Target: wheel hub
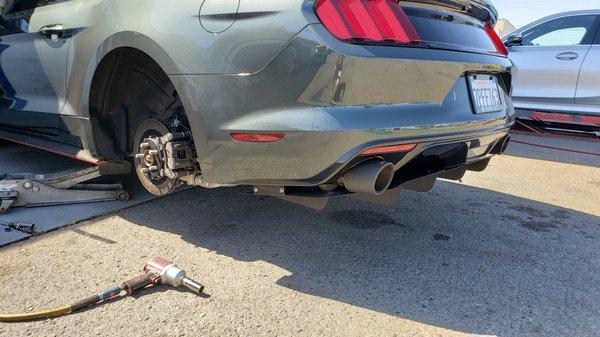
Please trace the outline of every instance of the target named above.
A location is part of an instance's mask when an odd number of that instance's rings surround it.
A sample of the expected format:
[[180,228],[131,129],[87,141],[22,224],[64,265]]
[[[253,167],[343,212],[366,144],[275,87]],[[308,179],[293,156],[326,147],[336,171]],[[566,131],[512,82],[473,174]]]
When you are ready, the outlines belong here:
[[[151,135],[143,139],[139,146],[139,152],[134,157],[139,160],[140,171],[149,175],[152,180],[160,180],[164,175],[164,151],[160,137]],[[165,130],[156,130],[150,129],[149,132],[154,134],[153,130],[159,132]]]
[[144,157],[144,161],[145,165],[149,167],[149,166],[153,166],[156,161],[155,159],[155,155],[147,153],[149,152],[147,151],[145,151],[143,155]]

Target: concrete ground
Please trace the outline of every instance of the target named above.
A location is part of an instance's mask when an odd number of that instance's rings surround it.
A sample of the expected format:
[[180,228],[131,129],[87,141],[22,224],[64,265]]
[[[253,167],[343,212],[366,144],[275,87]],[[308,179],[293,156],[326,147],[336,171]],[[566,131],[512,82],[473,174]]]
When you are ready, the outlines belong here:
[[[461,183],[440,181],[431,193],[404,192],[394,207],[376,206],[349,199],[333,200],[325,211],[317,212],[267,197],[243,197],[239,188],[216,190],[191,189],[0,249],[0,312],[30,311],[64,304],[96,292],[137,274],[146,260],[156,255],[173,259],[192,276],[206,285],[207,297],[161,287],[144,291],[137,295],[62,318],[29,323],[0,324],[1,336],[148,336],[344,335],[452,336],[468,335],[527,336],[600,336],[600,157],[539,148],[515,143],[507,156],[495,158],[485,173],[468,173]],[[516,140],[561,145],[561,141],[520,137]],[[598,152],[600,142],[578,144]]]

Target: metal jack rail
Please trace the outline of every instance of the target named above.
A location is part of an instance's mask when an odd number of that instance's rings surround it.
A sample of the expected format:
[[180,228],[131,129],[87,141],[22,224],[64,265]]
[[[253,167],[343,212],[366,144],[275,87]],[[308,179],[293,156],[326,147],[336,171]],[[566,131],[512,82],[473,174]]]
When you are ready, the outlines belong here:
[[84,184],[84,182],[103,176],[130,173],[130,167],[129,163],[115,163],[110,162],[83,169],[75,169],[59,173],[43,175],[29,174],[13,174],[0,176],[0,214],[8,213],[12,207],[28,207],[43,206],[118,200],[125,201],[129,200],[129,195],[123,188],[122,184]]
[[143,274],[132,279],[124,282],[119,286],[112,287],[100,293],[81,300],[72,304],[44,311],[24,314],[0,314],[0,322],[20,322],[51,318],[70,314],[81,310],[98,303],[105,303],[118,297],[128,296],[139,290],[149,286],[166,285],[178,288],[182,286],[199,295],[203,292],[204,286],[188,278],[185,271],[179,268],[172,262],[162,258],[156,257],[145,264]]

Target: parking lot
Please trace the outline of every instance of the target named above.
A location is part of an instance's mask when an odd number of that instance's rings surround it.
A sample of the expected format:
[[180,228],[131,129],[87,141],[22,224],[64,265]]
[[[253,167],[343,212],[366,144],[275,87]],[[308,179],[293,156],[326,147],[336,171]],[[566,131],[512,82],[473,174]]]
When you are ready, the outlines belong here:
[[[242,196],[239,188],[208,190],[199,188],[183,191],[171,196],[138,204],[88,220],[0,249],[0,312],[31,311],[64,304],[94,293],[139,273],[145,261],[156,255],[172,259],[206,286],[207,297],[199,297],[187,292],[158,287],[121,300],[58,319],[28,323],[0,325],[0,334],[6,336],[132,336],[154,334],[166,336],[280,335],[400,335],[592,336],[600,334],[600,156],[524,145],[534,143],[598,153],[599,142],[555,139],[516,135],[507,155],[494,158],[488,170],[482,173],[471,172],[459,183],[440,181],[430,193],[404,192],[393,207],[377,206],[350,199],[333,200],[324,211],[317,212],[271,198]],[[62,212],[58,209],[15,210],[11,218],[25,217],[32,212]],[[8,170],[2,161],[0,171]]]

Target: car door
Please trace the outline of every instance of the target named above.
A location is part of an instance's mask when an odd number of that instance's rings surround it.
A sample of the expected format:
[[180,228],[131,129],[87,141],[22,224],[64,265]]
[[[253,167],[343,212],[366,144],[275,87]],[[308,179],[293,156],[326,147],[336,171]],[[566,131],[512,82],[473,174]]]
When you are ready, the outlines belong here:
[[566,110],[574,105],[578,78],[580,69],[589,49],[596,30],[596,15],[576,15],[552,19],[541,23],[522,32],[523,40],[522,45],[509,47],[511,58],[519,70],[515,78],[513,96],[516,108],[529,109]]
[[[580,72],[576,95],[576,107],[577,111],[585,114],[598,115],[600,116],[600,29],[599,29],[591,47],[582,65]],[[597,125],[600,119],[593,119]]]
[[68,0],[9,0],[0,17],[0,125],[46,134],[58,134],[59,114],[66,102],[66,72],[69,43],[69,34],[61,24],[72,14],[62,11],[61,5]]

